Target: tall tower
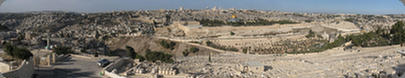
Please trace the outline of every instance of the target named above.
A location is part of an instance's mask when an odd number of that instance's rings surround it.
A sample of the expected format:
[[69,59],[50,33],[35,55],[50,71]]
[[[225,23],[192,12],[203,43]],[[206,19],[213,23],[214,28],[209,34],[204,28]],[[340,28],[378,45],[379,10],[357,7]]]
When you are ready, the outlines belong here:
[[50,30],[47,30],[47,35],[46,33],[47,39],[46,37],[47,42],[46,49],[50,49]]

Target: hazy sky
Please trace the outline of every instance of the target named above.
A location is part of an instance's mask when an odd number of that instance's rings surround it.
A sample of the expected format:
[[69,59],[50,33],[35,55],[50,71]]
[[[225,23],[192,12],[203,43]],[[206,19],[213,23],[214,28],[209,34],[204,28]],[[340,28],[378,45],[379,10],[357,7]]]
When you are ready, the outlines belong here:
[[290,12],[306,12],[339,13],[349,13],[372,14],[405,14],[405,6],[398,0],[6,0],[0,7],[0,12],[20,12],[35,11],[52,10],[63,11],[86,12],[107,12],[121,10],[128,10],[151,9],[176,9],[182,6],[188,9],[200,9],[211,8],[215,6],[222,8],[252,9],[265,10],[274,10]]

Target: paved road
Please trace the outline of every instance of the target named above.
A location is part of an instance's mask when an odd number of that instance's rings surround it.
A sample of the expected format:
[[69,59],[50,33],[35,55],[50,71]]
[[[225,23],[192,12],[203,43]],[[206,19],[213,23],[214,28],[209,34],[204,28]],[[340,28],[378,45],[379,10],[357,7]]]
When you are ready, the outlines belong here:
[[39,74],[38,75],[37,78],[100,78],[102,77],[97,74],[101,71],[102,68],[98,67],[96,64],[96,60],[85,58],[76,57],[72,57],[63,62],[59,62],[52,67],[44,68],[40,68],[35,72]]

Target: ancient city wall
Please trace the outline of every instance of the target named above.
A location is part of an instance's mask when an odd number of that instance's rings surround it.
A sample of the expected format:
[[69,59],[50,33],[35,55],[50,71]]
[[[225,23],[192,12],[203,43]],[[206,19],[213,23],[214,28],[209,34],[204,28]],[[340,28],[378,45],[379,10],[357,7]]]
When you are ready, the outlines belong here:
[[18,68],[14,70],[12,70],[8,72],[3,73],[3,76],[9,78],[31,78],[33,73],[34,73],[34,67],[32,58],[31,57],[28,61],[24,60]]

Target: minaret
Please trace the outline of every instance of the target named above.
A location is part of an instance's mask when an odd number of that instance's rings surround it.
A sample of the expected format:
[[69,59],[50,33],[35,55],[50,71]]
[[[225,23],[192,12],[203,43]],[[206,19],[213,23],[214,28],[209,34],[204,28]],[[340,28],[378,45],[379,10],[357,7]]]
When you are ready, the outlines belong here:
[[50,31],[51,30],[47,30],[47,42],[46,49],[50,49],[50,33],[49,35]]

